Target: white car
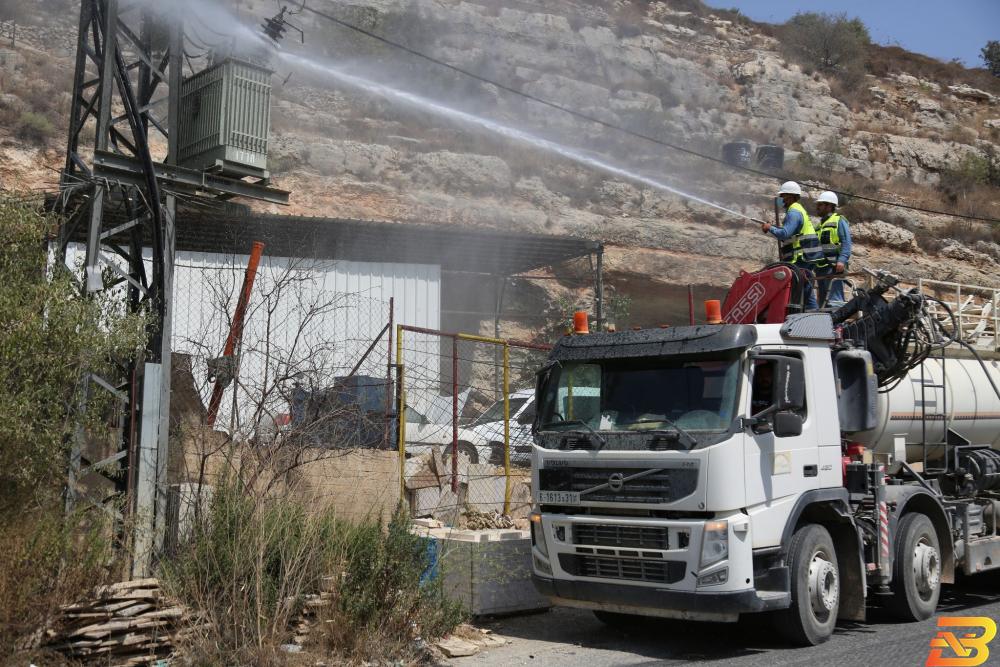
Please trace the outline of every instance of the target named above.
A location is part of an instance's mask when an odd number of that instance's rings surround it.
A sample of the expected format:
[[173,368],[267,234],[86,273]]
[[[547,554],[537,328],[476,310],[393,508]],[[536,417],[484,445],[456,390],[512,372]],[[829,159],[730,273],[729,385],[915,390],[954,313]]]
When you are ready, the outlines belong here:
[[[459,430],[459,447],[464,441],[477,451],[479,462],[503,463],[504,425],[503,417],[504,411],[504,401],[497,401],[467,426]],[[510,461],[516,465],[527,465],[530,461],[531,446],[533,442],[531,427],[535,417],[535,394],[533,389],[516,391],[509,396],[509,417]]]
[[[504,424],[503,419],[504,401],[497,401],[470,423],[458,430],[458,452],[467,457],[471,463],[503,463]],[[513,392],[509,397],[511,463],[526,466],[530,460],[532,440],[531,427],[535,414],[534,389]],[[440,446],[444,455],[448,457],[453,440],[452,425],[431,422],[428,418],[410,406],[406,407],[406,454],[412,456],[429,452],[434,445]]]

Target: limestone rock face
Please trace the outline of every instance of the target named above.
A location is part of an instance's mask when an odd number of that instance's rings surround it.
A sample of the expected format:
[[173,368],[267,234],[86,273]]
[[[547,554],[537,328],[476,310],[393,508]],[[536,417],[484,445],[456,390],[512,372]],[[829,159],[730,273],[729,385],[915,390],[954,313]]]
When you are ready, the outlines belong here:
[[337,172],[346,173],[365,180],[373,180],[382,176],[391,169],[395,168],[399,160],[399,153],[392,148],[383,145],[353,141],[331,141],[308,146],[309,164],[321,173],[330,173]]
[[869,222],[852,224],[851,228],[852,238],[865,244],[880,245],[899,250],[913,252],[917,251],[918,247],[915,236],[911,231],[880,220],[874,220]]
[[[271,171],[275,185],[292,191],[289,208],[255,206],[273,212],[483,227],[578,236],[607,243],[608,284],[634,295],[633,306],[657,318],[677,284],[691,283],[722,293],[741,269],[752,270],[777,258],[776,245],[738,214],[771,220],[775,179],[732,171],[666,147],[669,143],[718,157],[725,142],[747,139],[756,147],[773,144],[784,148],[784,173],[808,183],[806,206],[824,189],[845,189],[881,199],[950,210],[940,186],[969,155],[984,160],[1000,152],[1000,89],[974,78],[934,81],[907,72],[865,77],[848,91],[836,80],[790,61],[770,29],[702,7],[683,12],[671,0],[596,2],[574,0],[314,0],[315,7],[486,78],[664,143],[653,143],[521,98],[494,85],[440,69],[333,27],[310,12],[298,17],[307,35],[305,50],[466,115],[460,117],[282,66],[272,79]],[[6,188],[39,188],[63,163],[64,126],[46,146],[25,144],[23,115],[49,103],[64,108],[77,20],[33,10],[18,29],[18,48],[0,48],[0,115],[0,182]],[[854,201],[846,210],[856,238],[855,265],[891,269],[910,277],[935,276],[984,285],[999,284],[998,245],[987,239],[944,243],[948,218]],[[476,123],[476,117],[573,148],[585,157],[579,162]],[[535,286],[541,294],[587,299],[580,274]],[[269,11],[261,1],[221,0],[258,24]],[[52,91],[36,70],[39,62],[59,64],[67,83]],[[969,197],[982,211],[1000,211],[1000,195],[981,187]],[[735,215],[677,195],[678,190],[734,211]]]
[[977,101],[986,102],[990,104],[996,103],[997,97],[985,91],[975,88],[966,84],[954,85],[947,87],[951,94],[957,97]]
[[512,176],[509,166],[501,159],[495,156],[454,153],[449,150],[415,155],[412,159],[410,172],[415,183],[429,185],[447,184],[449,188],[473,192],[504,193],[510,189]]
[[984,264],[988,265],[997,263],[993,255],[978,251],[970,248],[961,242],[954,239],[944,239],[939,254],[945,257],[961,261],[980,265]]

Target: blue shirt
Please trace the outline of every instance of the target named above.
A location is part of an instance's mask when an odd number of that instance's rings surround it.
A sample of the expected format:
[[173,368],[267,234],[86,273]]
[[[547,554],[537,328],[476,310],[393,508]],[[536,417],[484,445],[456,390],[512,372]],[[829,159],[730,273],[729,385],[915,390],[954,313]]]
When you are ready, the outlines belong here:
[[841,216],[838,226],[838,234],[841,245],[841,250],[837,262],[847,264],[852,253],[853,244],[847,219]]
[[800,212],[796,210],[788,210],[784,218],[782,227],[772,226],[769,231],[774,236],[780,241],[784,241],[799,233],[804,221]]

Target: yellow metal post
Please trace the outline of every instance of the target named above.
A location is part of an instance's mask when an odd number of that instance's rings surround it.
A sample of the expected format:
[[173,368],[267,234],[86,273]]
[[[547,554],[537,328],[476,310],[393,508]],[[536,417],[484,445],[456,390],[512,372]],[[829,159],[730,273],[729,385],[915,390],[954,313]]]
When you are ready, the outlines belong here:
[[405,502],[405,426],[406,422],[405,408],[406,404],[403,359],[403,325],[397,325],[396,334],[396,357],[398,384],[397,424],[398,438],[399,479],[400,487],[400,503]]
[[503,381],[502,386],[504,406],[504,459],[505,481],[504,508],[504,514],[508,515],[510,511],[511,485],[510,442],[510,427],[509,422],[510,416],[509,393],[509,345],[505,340],[503,343]]

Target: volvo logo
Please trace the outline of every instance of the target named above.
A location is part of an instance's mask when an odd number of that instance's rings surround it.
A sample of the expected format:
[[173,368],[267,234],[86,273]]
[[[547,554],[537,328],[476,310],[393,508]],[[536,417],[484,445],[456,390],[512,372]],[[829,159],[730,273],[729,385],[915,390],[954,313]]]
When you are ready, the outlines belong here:
[[621,491],[624,485],[624,477],[622,473],[617,472],[610,475],[608,479],[608,485],[609,489],[616,492]]

